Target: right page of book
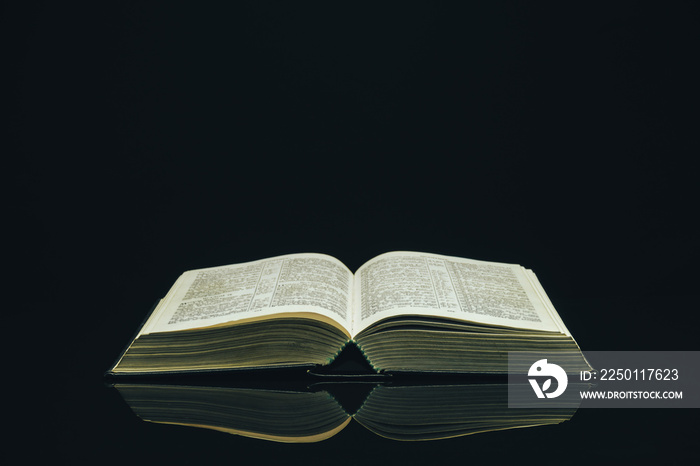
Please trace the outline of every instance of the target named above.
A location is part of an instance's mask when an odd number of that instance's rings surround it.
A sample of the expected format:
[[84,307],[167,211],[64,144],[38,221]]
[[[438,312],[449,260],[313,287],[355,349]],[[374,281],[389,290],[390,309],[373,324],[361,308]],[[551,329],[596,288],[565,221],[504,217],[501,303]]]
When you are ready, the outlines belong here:
[[355,275],[353,336],[366,327],[386,318],[405,315],[422,315],[462,320],[482,324],[567,333],[534,275],[521,265],[481,261],[427,253],[398,251],[383,254],[372,259],[359,268]]

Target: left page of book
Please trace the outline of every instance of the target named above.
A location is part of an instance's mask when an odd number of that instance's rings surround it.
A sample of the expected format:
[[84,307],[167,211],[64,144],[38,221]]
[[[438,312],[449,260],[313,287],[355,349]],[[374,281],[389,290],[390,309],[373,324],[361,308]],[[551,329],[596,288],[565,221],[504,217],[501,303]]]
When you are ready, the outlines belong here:
[[160,302],[140,332],[144,334],[206,327],[240,321],[255,320],[278,314],[289,314],[312,313],[336,322],[346,329],[350,328],[353,274],[343,263],[328,255],[312,253],[286,255],[244,263],[188,271],[181,275],[166,296]]

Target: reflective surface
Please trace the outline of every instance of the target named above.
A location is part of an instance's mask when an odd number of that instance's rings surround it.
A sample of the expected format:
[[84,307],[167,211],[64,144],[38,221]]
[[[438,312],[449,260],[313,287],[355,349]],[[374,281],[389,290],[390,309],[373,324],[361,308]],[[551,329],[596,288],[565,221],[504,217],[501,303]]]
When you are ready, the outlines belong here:
[[[397,462],[405,464],[427,464],[438,458],[442,461],[473,461],[490,462],[519,461],[525,456],[532,454],[533,444],[547,449],[540,461],[545,464],[559,464],[562,457],[575,464],[586,464],[596,461],[606,464],[635,461],[645,465],[652,461],[687,461],[698,456],[696,449],[696,410],[625,410],[579,409],[570,419],[558,424],[484,432],[441,440],[421,441],[398,441],[378,435],[360,422],[352,421],[326,439],[311,443],[283,443],[241,433],[235,434],[205,428],[147,422],[138,417],[116,388],[94,384],[65,385],[53,391],[55,416],[41,426],[48,431],[43,444],[48,450],[36,452],[80,464],[94,462],[113,464],[200,464],[216,461],[244,461],[248,464],[391,464]],[[445,421],[453,423],[460,413],[447,412]],[[250,396],[252,388],[238,389],[240,395]],[[439,412],[435,411],[433,421],[439,419]],[[399,417],[393,417],[392,422],[400,423]],[[165,408],[177,410],[178,405],[169,406]],[[248,413],[259,422],[265,420]]]
[[274,385],[259,383],[256,388],[225,385],[181,385],[162,383],[139,384],[118,381],[114,385],[137,416],[150,422],[205,428],[253,438],[286,443],[313,443],[323,441],[341,433],[352,419],[377,435],[391,440],[408,441],[436,440],[507,429],[556,424],[570,419],[576,409],[549,408],[540,406],[529,409],[512,409],[508,407],[508,386],[504,381],[475,383],[443,382],[439,384],[430,380],[414,380],[410,383],[340,382],[315,382],[311,380],[293,385],[281,384],[277,378]]

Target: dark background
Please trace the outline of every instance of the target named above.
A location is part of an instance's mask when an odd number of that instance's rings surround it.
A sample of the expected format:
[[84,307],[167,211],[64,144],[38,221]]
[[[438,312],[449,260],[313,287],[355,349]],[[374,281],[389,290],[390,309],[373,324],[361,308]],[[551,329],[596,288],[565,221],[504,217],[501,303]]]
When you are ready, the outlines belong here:
[[442,3],[262,2],[223,5],[177,2],[28,2],[2,8],[4,114],[3,154],[9,286],[6,306],[6,384],[13,431],[37,445],[28,452],[74,463],[167,461],[172,464],[246,458],[265,464],[274,460],[363,464],[397,458],[403,461],[523,460],[535,445],[549,444],[555,456],[536,460],[557,462],[556,455],[587,462],[652,461],[697,459],[693,410],[583,410],[563,425],[416,444],[388,443],[353,424],[341,434],[316,446],[281,445],[191,429],[141,423],[101,378],[151,307],[183,270],[248,261],[292,252],[323,252],[339,258],[353,270],[377,254],[393,250],[413,250],[521,264],[533,269],[583,350],[697,350],[697,177],[693,156],[697,157],[699,8],[696,2],[523,3],[519,2]]

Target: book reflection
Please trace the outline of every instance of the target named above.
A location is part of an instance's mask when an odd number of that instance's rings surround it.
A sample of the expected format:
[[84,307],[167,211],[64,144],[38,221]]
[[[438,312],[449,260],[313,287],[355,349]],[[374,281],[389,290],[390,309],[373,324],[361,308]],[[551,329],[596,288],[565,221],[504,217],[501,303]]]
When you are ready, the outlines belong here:
[[504,382],[493,383],[403,384],[371,383],[319,383],[306,386],[243,387],[130,383],[119,383],[114,386],[137,416],[146,421],[203,428],[271,441],[294,443],[308,443],[322,441],[340,433],[353,419],[372,432],[385,438],[402,441],[417,441],[436,440],[499,430],[555,424],[571,419],[577,407],[516,409],[508,407],[508,385]]

